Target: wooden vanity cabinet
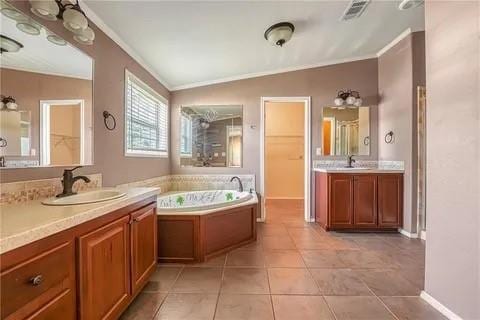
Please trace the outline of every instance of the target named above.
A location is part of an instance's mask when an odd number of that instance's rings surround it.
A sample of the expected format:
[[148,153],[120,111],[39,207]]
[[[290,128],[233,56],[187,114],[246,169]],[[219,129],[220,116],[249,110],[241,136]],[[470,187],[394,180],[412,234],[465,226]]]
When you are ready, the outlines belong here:
[[1,320],[34,319],[60,319],[64,320],[77,319],[93,320],[102,319],[117,319],[147,282],[149,277],[155,270],[157,258],[157,237],[156,197],[152,197],[48,237],[0,255]]
[[327,173],[317,172],[315,176],[316,195],[315,208],[316,221],[327,230],[375,230],[384,229],[393,230],[402,226],[403,214],[403,174],[382,173],[376,174],[369,174]]

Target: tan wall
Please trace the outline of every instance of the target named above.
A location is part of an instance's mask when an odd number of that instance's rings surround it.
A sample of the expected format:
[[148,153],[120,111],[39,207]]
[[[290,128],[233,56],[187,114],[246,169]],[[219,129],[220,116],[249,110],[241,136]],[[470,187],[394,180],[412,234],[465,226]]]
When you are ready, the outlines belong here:
[[[423,32],[410,34],[378,58],[378,84],[379,88],[378,135],[379,160],[404,161],[405,168],[404,181],[404,222],[403,228],[410,232],[416,232],[417,225],[416,208],[416,85],[421,85],[420,76],[425,74],[425,64],[417,58],[425,54],[421,42]],[[394,143],[390,144],[385,143],[384,136],[390,131],[394,132]],[[419,76],[414,79],[414,74]]]
[[265,132],[265,173],[266,171],[265,182],[266,198],[304,198],[304,103],[292,103],[270,102],[265,104],[265,115],[266,121]]
[[[94,59],[94,146],[94,165],[81,169],[77,173],[92,173],[101,172],[103,176],[103,183],[107,186],[164,175],[170,172],[169,160],[164,158],[146,158],[124,157],[124,74],[126,68],[150,86],[165,98],[170,99],[169,91],[103,32],[90,22],[96,36],[93,46],[86,46],[80,45],[73,41],[71,33],[63,27],[61,21],[50,22],[42,20],[42,24],[79,48]],[[62,174],[63,168],[37,168],[33,169],[9,169],[0,171],[0,178],[2,182],[58,177]],[[117,127],[115,131],[109,131],[104,127],[102,113],[105,109],[110,112],[117,118]],[[27,0],[10,2],[24,12],[36,19],[30,12],[30,6]]]
[[427,109],[427,166],[426,207],[427,211],[426,274],[425,291],[464,320],[480,319],[480,156],[480,3],[476,1],[426,1],[426,7]]
[[[171,168],[173,173],[222,173],[226,174],[243,173],[256,174],[257,188],[259,188],[260,160],[260,123],[261,97],[276,96],[311,96],[312,102],[312,155],[313,160],[325,158],[321,156],[315,156],[315,148],[321,146],[322,124],[322,107],[331,106],[338,90],[350,88],[358,90],[364,99],[366,105],[373,105],[371,113],[372,120],[372,141],[377,141],[377,104],[378,83],[377,58],[359,61],[272,75],[195,88],[176,91],[172,92],[171,103]],[[244,162],[242,168],[189,168],[181,167],[179,162],[180,109],[181,105],[208,105],[211,104],[229,104],[244,105],[244,125],[243,140]],[[372,143],[371,156],[359,157],[365,159],[377,159],[376,143]]]
[[51,136],[50,149],[50,163],[53,165],[65,165],[80,164],[80,109],[80,105],[56,105],[50,107],[50,132]]

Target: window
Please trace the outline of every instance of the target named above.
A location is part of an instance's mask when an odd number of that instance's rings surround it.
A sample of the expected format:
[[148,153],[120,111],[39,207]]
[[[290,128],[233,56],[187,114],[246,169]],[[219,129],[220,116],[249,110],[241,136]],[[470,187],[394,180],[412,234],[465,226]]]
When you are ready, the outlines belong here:
[[183,113],[181,113],[181,139],[180,144],[181,156],[184,157],[191,157],[192,155],[192,122],[191,118],[187,115]]
[[168,111],[167,100],[162,97],[152,89],[128,71],[126,69],[125,84],[125,114],[126,118],[125,141],[125,154],[128,156],[151,156],[164,157],[168,156]]

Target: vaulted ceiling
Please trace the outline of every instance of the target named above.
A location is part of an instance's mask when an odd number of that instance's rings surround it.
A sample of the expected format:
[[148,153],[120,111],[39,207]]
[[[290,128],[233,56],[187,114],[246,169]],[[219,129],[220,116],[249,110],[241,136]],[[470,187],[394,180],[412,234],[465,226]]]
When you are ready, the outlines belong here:
[[[403,11],[397,9],[398,1],[372,1],[361,17],[350,21],[341,21],[340,18],[350,1],[287,2],[281,1],[194,1],[107,1],[83,0],[89,10],[124,42],[144,63],[155,74],[170,88],[174,89],[234,79],[322,65],[374,56],[381,49],[409,27],[413,31],[424,30],[424,11],[423,6]],[[272,46],[263,37],[264,31],[271,25],[283,21],[291,21],[296,27],[292,40],[282,48]]]

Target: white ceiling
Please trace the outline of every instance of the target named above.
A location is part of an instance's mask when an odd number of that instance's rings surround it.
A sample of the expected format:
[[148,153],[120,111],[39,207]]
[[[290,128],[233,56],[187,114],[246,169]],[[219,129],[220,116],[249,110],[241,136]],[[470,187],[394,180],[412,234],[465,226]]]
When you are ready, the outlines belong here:
[[[151,71],[162,79],[169,88],[175,89],[209,83],[333,63],[372,56],[409,27],[413,31],[424,30],[424,6],[400,12],[397,8],[399,1],[372,1],[360,18],[346,22],[339,19],[350,1],[291,2],[243,1],[189,1],[110,1],[84,0],[92,12],[107,26],[148,66]],[[264,32],[270,25],[283,21],[291,21],[296,29],[292,39],[282,48],[272,46],[263,37]]]
[[92,59],[81,51],[69,44],[65,46],[59,46],[52,43],[47,40],[47,30],[42,28],[40,35],[30,35],[23,32],[16,28],[16,22],[0,14],[0,26],[1,34],[9,37],[21,43],[24,47],[17,52],[11,53],[4,53],[1,55],[0,62],[1,67],[26,71],[47,74],[92,80],[93,64]]

